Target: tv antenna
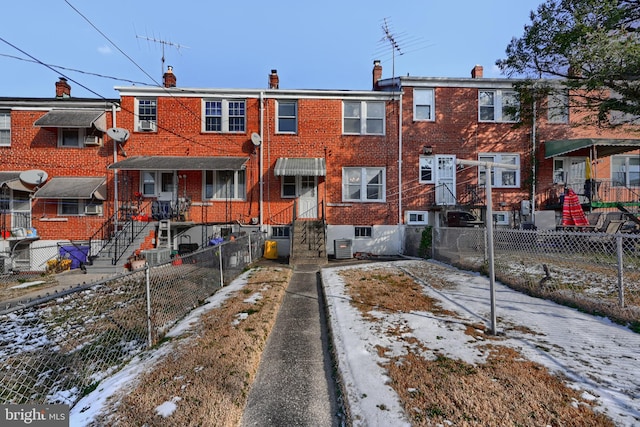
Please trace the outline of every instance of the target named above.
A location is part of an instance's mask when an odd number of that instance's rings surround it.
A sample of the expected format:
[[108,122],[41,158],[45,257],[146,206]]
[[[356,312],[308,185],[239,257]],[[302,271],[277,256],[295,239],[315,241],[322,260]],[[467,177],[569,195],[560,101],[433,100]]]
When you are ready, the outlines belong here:
[[165,40],[153,37],[149,37],[136,35],[136,38],[146,40],[149,42],[160,44],[162,48],[161,67],[161,77],[165,71],[165,47],[171,47],[176,49],[180,54],[180,49],[185,48],[190,48],[187,46],[182,45]]
[[[413,51],[420,49],[424,47],[421,38],[410,37],[405,33],[395,34],[392,30],[390,21],[388,18],[384,18],[381,25],[383,36],[380,40],[380,44],[384,45],[383,48],[385,52],[388,47],[391,47],[392,71],[392,78],[395,78],[395,60],[396,54],[400,56]],[[376,53],[382,53],[381,49]]]

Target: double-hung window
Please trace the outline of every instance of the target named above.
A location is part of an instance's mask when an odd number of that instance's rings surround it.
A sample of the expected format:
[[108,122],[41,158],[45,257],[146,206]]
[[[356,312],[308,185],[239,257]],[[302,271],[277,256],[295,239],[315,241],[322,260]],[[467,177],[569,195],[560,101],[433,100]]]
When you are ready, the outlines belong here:
[[413,95],[414,99],[413,112],[414,121],[433,121],[435,117],[434,112],[435,112],[434,105],[434,89],[414,89]]
[[549,94],[547,98],[547,119],[549,123],[562,124],[566,124],[569,120],[569,98],[568,91],[564,90],[558,90],[560,91],[555,91]]
[[420,156],[419,161],[419,183],[435,183],[434,170],[434,162],[435,158],[432,156]]
[[385,131],[385,104],[381,101],[344,101],[343,106],[343,134],[383,135]]
[[484,122],[517,122],[519,119],[519,100],[517,92],[506,90],[479,90],[479,121]]
[[143,195],[150,197],[160,196],[164,193],[173,193],[176,191],[176,187],[174,183],[174,177],[173,172],[153,171],[142,171],[140,187]]
[[58,215],[63,216],[77,216],[82,213],[83,205],[82,201],[79,199],[62,199],[58,201]]
[[347,167],[343,169],[343,201],[370,202],[384,202],[386,189],[385,178],[385,168],[375,167]]
[[488,162],[518,166],[517,169],[494,167],[489,170],[485,169],[484,166],[479,166],[479,185],[483,186],[486,185],[487,172],[493,172],[491,175],[491,183],[492,187],[505,188],[520,188],[520,159],[519,154],[511,154],[483,153],[479,155],[479,162]]
[[279,100],[277,103],[277,133],[297,133],[297,103],[294,99],[293,101],[287,100]]
[[85,146],[83,142],[86,130],[82,128],[58,128],[58,147],[73,147],[77,148]]
[[0,146],[11,146],[11,116],[10,112],[0,112]]
[[204,127],[203,132],[221,132],[226,133],[245,132],[246,124],[246,102],[242,100],[216,99],[203,101]]
[[145,132],[157,130],[157,98],[140,98],[136,100],[137,102],[137,131]]
[[611,162],[612,164],[612,176],[613,186],[640,187],[640,158],[637,156],[612,156]]
[[218,199],[227,200],[229,199],[244,200],[246,196],[246,189],[245,170],[207,170],[204,175],[204,199]]

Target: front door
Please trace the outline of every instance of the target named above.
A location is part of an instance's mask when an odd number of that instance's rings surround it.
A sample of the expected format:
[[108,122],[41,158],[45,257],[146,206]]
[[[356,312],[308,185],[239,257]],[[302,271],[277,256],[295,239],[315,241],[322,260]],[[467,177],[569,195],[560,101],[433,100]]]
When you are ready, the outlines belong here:
[[436,164],[435,171],[435,197],[437,205],[456,205],[456,186],[455,177],[456,167],[455,156],[451,155],[439,155],[435,157]]
[[303,218],[314,219],[318,217],[317,183],[317,177],[313,176],[300,176],[299,179],[298,218]]

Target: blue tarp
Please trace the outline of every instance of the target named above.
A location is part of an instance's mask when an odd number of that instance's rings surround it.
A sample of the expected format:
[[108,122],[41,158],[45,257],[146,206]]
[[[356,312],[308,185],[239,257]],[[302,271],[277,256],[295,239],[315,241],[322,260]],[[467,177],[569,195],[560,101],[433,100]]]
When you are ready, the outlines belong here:
[[86,263],[90,248],[90,246],[60,246],[60,257],[63,259],[67,258],[71,260],[71,269],[80,268],[81,264]]

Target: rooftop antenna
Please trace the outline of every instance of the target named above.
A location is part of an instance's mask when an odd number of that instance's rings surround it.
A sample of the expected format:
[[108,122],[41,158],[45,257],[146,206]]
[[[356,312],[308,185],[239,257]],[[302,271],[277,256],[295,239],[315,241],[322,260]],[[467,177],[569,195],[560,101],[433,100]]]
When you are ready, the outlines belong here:
[[[392,31],[392,27],[389,18],[383,18],[381,26],[383,36],[380,40],[380,44],[384,45],[383,48],[385,52],[391,46],[392,72],[392,78],[395,78],[395,60],[396,54],[400,56],[413,51],[421,49],[425,47],[421,38],[411,37],[403,33],[396,34]],[[376,57],[377,59],[383,51],[382,49],[377,52]]]
[[189,48],[188,46],[180,45],[181,44],[171,42],[166,40],[160,39],[153,37],[149,37],[136,35],[136,38],[146,40],[149,42],[160,44],[162,48],[161,67],[161,77],[165,71],[165,47],[167,46],[175,48],[180,54],[180,48]]
[[391,31],[389,27],[389,23],[386,17],[385,19],[384,17],[382,26],[383,36],[382,41],[387,41],[392,49],[392,79],[395,78],[395,57],[396,51],[400,55],[404,54],[400,47],[397,39]]

